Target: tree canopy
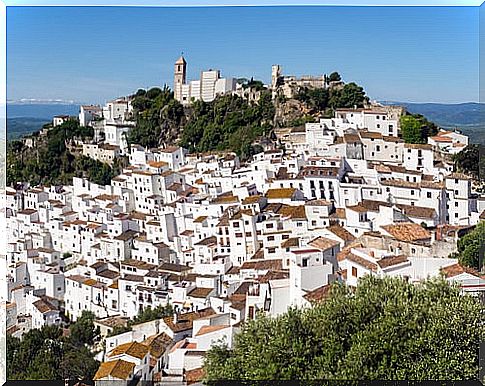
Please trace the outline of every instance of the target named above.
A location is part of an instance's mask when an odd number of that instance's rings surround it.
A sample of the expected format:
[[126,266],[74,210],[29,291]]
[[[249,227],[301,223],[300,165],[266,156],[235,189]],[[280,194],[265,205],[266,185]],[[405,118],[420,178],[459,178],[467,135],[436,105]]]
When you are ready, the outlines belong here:
[[479,149],[479,145],[475,144],[470,144],[458,153],[454,155],[455,168],[457,172],[462,172],[469,175],[473,176],[475,178],[479,178],[479,173],[480,161],[485,162],[482,160],[480,160]]
[[7,380],[88,380],[92,379],[99,366],[88,346],[93,344],[97,336],[93,321],[94,317],[91,313],[83,312],[82,316],[69,327],[69,337],[63,336],[63,330],[56,326],[45,326],[40,329],[34,329],[29,331],[20,339],[7,335]]
[[252,142],[259,137],[268,133],[272,127],[272,123],[275,111],[271,98],[271,94],[267,91],[263,91],[259,103],[251,103],[236,95],[226,95],[217,97],[214,101],[208,103],[199,100],[193,103],[192,112],[182,133],[180,144],[192,151],[202,152],[216,150],[233,150],[244,159],[252,154]]
[[341,77],[339,73],[337,72],[333,72],[328,76],[328,80],[331,82],[336,81],[341,81]]
[[401,380],[454,380],[477,379],[479,364],[478,352],[480,343],[484,337],[484,327],[480,317],[484,307],[477,300],[468,295],[462,295],[457,287],[451,286],[441,278],[414,284],[408,283],[400,278],[365,276],[354,291],[342,285],[333,284],[328,299],[308,309],[291,309],[281,316],[272,318],[260,315],[256,320],[245,322],[237,335],[232,350],[222,343],[208,351],[205,364],[207,381],[226,380]]
[[105,163],[88,157],[71,153],[66,144],[75,138],[88,139],[94,136],[93,128],[80,126],[76,120],[69,120],[58,126],[49,129],[46,137],[38,138],[37,144],[32,148],[25,147],[22,140],[9,141],[7,145],[7,184],[11,185],[20,181],[27,181],[34,185],[45,184],[66,184],[72,182],[72,177],[85,177],[96,183],[105,185],[110,183],[112,177],[119,173],[121,161],[116,161],[112,167]]
[[134,318],[129,320],[126,326],[115,326],[112,330],[107,336],[113,336],[127,332],[132,330],[132,326],[138,324],[143,323],[173,315],[173,309],[171,305],[163,306],[160,305],[154,308],[147,307],[140,311]]
[[134,96],[132,103],[136,125],[130,132],[128,138],[128,142],[132,144],[138,144],[147,147],[159,147],[163,142],[171,140],[171,131],[178,131],[184,120],[184,110],[182,106],[178,101],[174,99],[174,94],[166,85],[163,89],[157,88],[152,88],[147,91],[139,89]]
[[173,309],[171,305],[164,306],[158,306],[154,308],[148,307],[145,308],[136,315],[133,319],[128,322],[128,326],[130,326],[141,323],[147,322],[158,319],[173,315]]
[[458,259],[460,264],[479,271],[483,268],[480,265],[480,250],[483,245],[485,245],[485,222],[481,220],[474,229],[466,234],[458,240],[457,247],[458,251],[450,256]]
[[[311,109],[324,113],[327,109],[348,108],[358,107],[359,108],[363,107],[368,100],[362,87],[354,83],[349,83],[340,88],[333,88],[327,89],[303,87],[299,89],[295,97],[298,100],[305,103]],[[333,73],[333,78],[337,78],[338,73]]]
[[329,100],[329,105],[332,109],[343,108],[351,108],[355,107],[360,108],[364,106],[364,104],[368,102],[368,98],[365,93],[364,89],[360,86],[353,82],[345,84],[342,88],[331,89]]
[[434,123],[427,120],[423,115],[417,114],[411,114],[407,113],[409,114],[402,115],[400,119],[400,124],[401,132],[403,140],[407,143],[420,144],[426,144],[429,136],[436,135],[438,131],[438,127]]

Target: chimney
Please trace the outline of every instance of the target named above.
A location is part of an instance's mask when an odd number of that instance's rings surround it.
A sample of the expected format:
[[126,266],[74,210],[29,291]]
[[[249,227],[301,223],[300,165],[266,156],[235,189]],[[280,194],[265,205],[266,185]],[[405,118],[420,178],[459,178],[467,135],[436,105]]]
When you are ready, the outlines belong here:
[[173,317],[173,323],[176,324],[178,323],[178,313],[179,312],[175,311]]

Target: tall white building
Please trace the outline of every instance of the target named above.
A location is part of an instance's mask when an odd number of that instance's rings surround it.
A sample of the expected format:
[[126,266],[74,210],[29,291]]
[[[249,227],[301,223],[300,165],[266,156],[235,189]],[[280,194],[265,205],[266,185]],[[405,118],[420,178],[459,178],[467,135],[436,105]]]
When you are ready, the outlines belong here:
[[221,78],[219,70],[212,70],[202,71],[199,80],[186,81],[186,62],[182,55],[175,64],[174,77],[174,98],[183,104],[188,104],[193,100],[202,100],[206,102],[210,102],[214,100],[217,95],[222,95],[236,90],[236,80],[233,78]]

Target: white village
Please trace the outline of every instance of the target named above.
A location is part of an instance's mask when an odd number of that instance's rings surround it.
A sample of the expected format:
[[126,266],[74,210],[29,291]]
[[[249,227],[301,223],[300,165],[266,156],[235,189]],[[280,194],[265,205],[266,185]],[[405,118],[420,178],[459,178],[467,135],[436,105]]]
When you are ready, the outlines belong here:
[[[96,386],[107,385],[114,380],[130,385],[142,381],[162,382],[179,381],[188,384],[201,381],[205,354],[217,342],[223,341],[230,347],[242,324],[263,315],[277,317],[292,307],[305,308],[325,300],[329,288],[335,281],[354,288],[364,275],[401,277],[412,283],[439,276],[461,287],[462,292],[481,297],[485,288],[485,278],[479,272],[460,264],[453,256],[459,239],[485,219],[485,197],[477,189],[478,185],[470,176],[456,172],[450,158],[468,146],[468,137],[458,131],[441,129],[424,144],[405,143],[401,137],[400,119],[404,108],[371,102],[362,108],[338,108],[333,115],[296,127],[274,128],[275,141],[260,142],[262,150],[245,161],[229,150],[197,153],[171,143],[152,149],[126,141],[135,124],[132,97],[126,96],[108,102],[103,106],[82,104],[78,117],[54,116],[52,128],[72,119],[94,130],[94,140],[75,143],[83,155],[111,165],[122,156],[129,162],[109,185],[100,185],[81,177],[74,177],[71,184],[50,186],[19,183],[6,189],[7,252],[8,278],[7,332],[16,337],[47,325],[65,326],[90,311],[101,334],[95,358],[101,362],[94,378]],[[222,78],[219,70],[202,71],[199,80],[188,80],[184,56],[174,63],[174,98],[185,106],[199,99],[209,103],[221,95],[233,94],[257,105],[261,89],[242,86],[235,78]],[[323,76],[298,77],[283,75],[281,66],[274,65],[270,84],[265,86],[276,99],[280,94],[289,99],[300,86],[312,89],[342,87],[343,82]],[[129,321],[148,309],[171,309],[167,316],[135,324]],[[35,146],[31,139],[25,138],[26,146]]]

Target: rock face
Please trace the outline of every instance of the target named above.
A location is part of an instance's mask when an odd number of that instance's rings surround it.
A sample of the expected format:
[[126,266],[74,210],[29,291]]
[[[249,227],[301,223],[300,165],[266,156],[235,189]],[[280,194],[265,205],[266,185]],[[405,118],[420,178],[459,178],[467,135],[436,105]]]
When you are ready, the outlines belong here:
[[192,110],[189,108],[184,108],[184,114],[181,116],[174,116],[168,108],[168,106],[164,106],[160,111],[160,117],[159,121],[160,123],[159,146],[163,147],[175,144],[180,140],[180,136],[187,121],[190,115]]
[[308,113],[307,109],[303,103],[295,99],[289,99],[282,102],[275,99],[275,106],[274,127],[285,127],[289,126],[291,122],[303,117]]

